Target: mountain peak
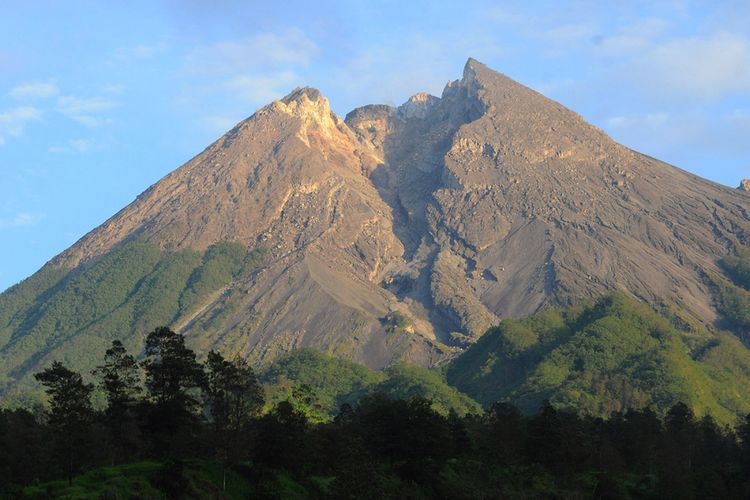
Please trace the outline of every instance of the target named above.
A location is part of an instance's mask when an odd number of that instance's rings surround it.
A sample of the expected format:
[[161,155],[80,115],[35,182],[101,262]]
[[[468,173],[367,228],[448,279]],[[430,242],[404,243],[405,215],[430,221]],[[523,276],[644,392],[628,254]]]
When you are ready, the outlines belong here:
[[464,79],[471,76],[475,75],[477,71],[489,70],[486,65],[475,59],[470,57],[464,65],[463,74]]
[[297,115],[304,115],[317,114],[324,118],[328,118],[332,113],[328,99],[322,95],[320,91],[312,87],[297,87],[284,97],[272,104],[277,108],[288,114]]
[[286,104],[289,104],[293,102],[302,102],[306,101],[315,102],[322,100],[327,102],[327,100],[318,89],[308,86],[303,87],[297,87],[280,100]]
[[309,146],[311,133],[320,137],[325,138],[330,142],[347,142],[352,139],[347,135],[351,134],[343,122],[331,109],[328,99],[317,89],[310,87],[297,87],[280,100],[275,101],[263,110],[270,111],[279,111],[286,115],[299,120],[301,124],[298,137]]
[[421,118],[425,117],[431,108],[432,108],[438,103],[440,99],[425,92],[420,92],[412,96],[403,104],[397,109],[405,118],[410,118],[414,117]]
[[[0,298],[0,359],[0,394],[7,380],[27,379],[53,357],[76,356],[82,370],[102,343],[101,331],[110,331],[137,348],[148,325],[170,324],[194,344],[266,362],[293,348],[306,345],[348,356],[379,368],[398,358],[429,366],[470,343],[500,319],[523,316],[551,305],[561,305],[623,289],[650,303],[680,305],[710,322],[718,317],[704,275],[720,271],[716,263],[735,245],[750,245],[748,194],[716,185],[622,147],[571,110],[470,58],[460,79],[448,84],[441,99],[421,92],[398,108],[371,104],[348,113],[345,124],[331,110],[327,100],[316,88],[298,88],[262,109],[158,183],[55,260],[20,291]],[[202,268],[215,253],[220,262],[237,258],[237,273],[221,263],[221,283]],[[413,333],[389,324],[394,313],[404,315]],[[262,250],[263,262],[250,268],[247,249]],[[150,317],[140,307],[155,295],[161,300]],[[92,308],[88,296],[104,297]]]

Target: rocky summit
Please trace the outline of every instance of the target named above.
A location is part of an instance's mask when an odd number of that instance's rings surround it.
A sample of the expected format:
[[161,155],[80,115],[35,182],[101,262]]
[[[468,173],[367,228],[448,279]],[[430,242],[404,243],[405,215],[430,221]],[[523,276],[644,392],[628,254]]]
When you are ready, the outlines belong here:
[[719,271],[718,261],[738,246],[750,244],[750,198],[746,191],[724,187],[622,146],[574,112],[470,58],[460,79],[449,83],[440,97],[419,93],[400,106],[371,105],[352,110],[342,121],[317,89],[301,88],[262,108],[195,157],[145,191],[136,200],[43,267],[39,272],[0,296],[0,391],[10,389],[55,359],[63,359],[82,369],[90,368],[114,337],[138,351],[149,328],[169,324],[200,350],[217,349],[265,363],[296,347],[313,347],[379,368],[401,358],[429,367],[472,345],[488,328],[505,318],[526,316],[546,307],[567,305],[619,290],[655,306],[670,305],[707,324],[718,320],[707,275]]

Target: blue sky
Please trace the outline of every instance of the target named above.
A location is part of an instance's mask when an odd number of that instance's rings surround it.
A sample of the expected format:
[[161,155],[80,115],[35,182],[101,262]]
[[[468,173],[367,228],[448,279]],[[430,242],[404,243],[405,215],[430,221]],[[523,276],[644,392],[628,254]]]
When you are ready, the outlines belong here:
[[300,84],[319,87],[339,115],[366,103],[399,104],[420,90],[439,95],[447,81],[458,78],[469,55],[565,104],[624,144],[721,183],[734,186],[750,174],[750,1],[730,1],[428,2],[384,1],[318,2],[190,1],[10,1],[4,2],[0,23],[0,290],[21,280],[135,198],[139,193],[196,154],[241,119]]

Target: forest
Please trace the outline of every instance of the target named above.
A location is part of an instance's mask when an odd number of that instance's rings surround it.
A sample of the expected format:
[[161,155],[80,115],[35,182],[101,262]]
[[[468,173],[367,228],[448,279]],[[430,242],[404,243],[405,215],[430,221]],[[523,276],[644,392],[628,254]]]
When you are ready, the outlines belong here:
[[[419,395],[400,397],[385,384],[355,400],[341,403],[329,419],[316,412],[315,390],[297,390],[287,398],[278,390],[270,403],[259,378],[247,362],[211,352],[202,363],[179,335],[164,326],[148,334],[143,358],[138,360],[115,340],[93,374],[96,384],[58,361],[34,376],[48,395],[48,407],[5,409],[0,414],[0,495],[5,498],[632,498],[747,498],[750,494],[750,415],[733,426],[721,426],[710,416],[696,417],[688,406],[679,402],[663,413],[647,408],[613,412],[607,419],[560,410],[545,402],[536,414],[523,414],[510,403],[496,402],[483,411],[478,406],[467,406],[460,412]],[[302,366],[316,365],[289,359],[287,375]],[[102,404],[96,404],[96,393],[105,395]]]

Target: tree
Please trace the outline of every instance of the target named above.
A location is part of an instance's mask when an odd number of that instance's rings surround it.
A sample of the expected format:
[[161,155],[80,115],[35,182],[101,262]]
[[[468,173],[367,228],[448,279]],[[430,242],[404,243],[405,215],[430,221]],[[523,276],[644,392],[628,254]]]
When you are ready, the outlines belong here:
[[147,417],[147,430],[151,435],[157,452],[170,454],[177,451],[182,445],[187,443],[182,436],[191,432],[195,426],[200,391],[205,387],[205,374],[201,365],[197,362],[195,353],[185,346],[184,337],[165,327],[160,327],[148,334],[144,348],[145,359],[142,363],[146,375],[145,384],[148,392],[150,407]]
[[226,469],[240,459],[242,452],[248,449],[247,431],[253,417],[257,416],[264,403],[263,390],[251,366],[237,356],[231,361],[226,361],[220,353],[210,351],[207,360],[207,378],[206,403],[211,420],[218,459],[223,464],[223,490],[226,484]]
[[142,391],[137,363],[132,355],[129,355],[120,340],[114,340],[111,348],[105,351],[104,364],[97,367],[92,373],[100,378],[100,387],[105,391],[108,405],[105,414],[105,420],[114,442],[115,454],[127,461],[130,452],[137,444],[136,406],[140,395]]
[[295,409],[293,405],[287,401],[279,402],[272,412],[266,414],[260,419],[256,446],[254,452],[255,461],[271,469],[282,469],[295,473],[300,471],[309,461],[308,435],[309,423],[305,415],[301,412]]
[[78,465],[79,457],[86,448],[86,443],[94,413],[92,407],[90,399],[93,388],[92,385],[84,383],[80,374],[72,371],[56,360],[50,367],[35,375],[36,379],[43,385],[50,400],[49,423],[54,431],[55,444],[65,465],[65,474],[70,486],[73,475]]

